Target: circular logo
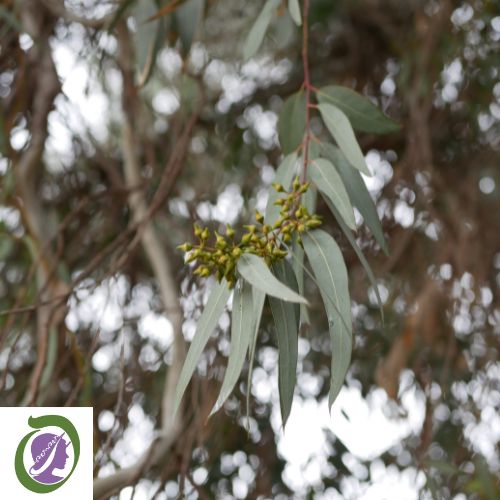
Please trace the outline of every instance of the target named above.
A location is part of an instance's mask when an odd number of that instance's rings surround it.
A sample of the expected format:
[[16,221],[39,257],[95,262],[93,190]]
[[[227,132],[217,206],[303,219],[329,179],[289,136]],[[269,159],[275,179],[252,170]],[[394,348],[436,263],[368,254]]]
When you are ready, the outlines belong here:
[[57,415],[47,415],[38,417],[30,417],[27,424],[34,430],[25,435],[17,447],[15,458],[15,469],[18,480],[29,490],[38,493],[48,493],[61,487],[69,478],[75,470],[80,454],[80,440],[75,427],[67,418]]

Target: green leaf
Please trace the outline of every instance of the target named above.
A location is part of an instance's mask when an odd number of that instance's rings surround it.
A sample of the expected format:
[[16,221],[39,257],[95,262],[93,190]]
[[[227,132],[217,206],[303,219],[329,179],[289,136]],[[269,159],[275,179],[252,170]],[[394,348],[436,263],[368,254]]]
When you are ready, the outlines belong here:
[[[303,265],[304,257],[304,251],[302,247],[298,242],[296,238],[294,238],[292,249],[293,255],[292,264],[298,284],[298,290],[301,295],[304,295],[304,269]],[[308,190],[302,195],[302,203],[311,214],[316,212],[317,196],[317,190],[311,185]],[[301,304],[300,307],[300,320],[301,324],[311,324],[309,314],[307,307]]]
[[158,20],[151,22],[147,22],[147,18],[154,14],[157,9],[156,3],[152,0],[143,0],[135,6],[133,12],[133,16],[137,25],[137,30],[134,37],[137,69],[139,74],[138,79],[138,86],[143,87],[149,79],[152,73],[156,59],[157,54],[163,42],[165,33],[165,28],[163,20]]
[[205,0],[187,0],[174,12],[174,17],[182,44],[184,54],[188,54],[195,36],[200,27],[205,8]]
[[328,129],[345,155],[348,161],[357,169],[369,176],[371,175],[366,165],[363,154],[354,134],[354,132],[348,118],[341,110],[334,106],[329,104],[319,104],[318,108],[325,123]]
[[201,316],[198,322],[196,332],[187,354],[179,379],[176,390],[174,402],[174,414],[177,410],[186,388],[195,370],[200,357],[208,341],[210,336],[216,327],[220,317],[224,309],[231,292],[226,281],[224,279],[221,283],[217,283],[211,293],[209,299]]
[[325,142],[322,146],[325,155],[332,161],[343,181],[352,202],[360,212],[382,250],[388,255],[388,249],[375,205],[360,173],[352,168],[342,152],[337,147]]
[[[297,304],[294,304],[270,297],[269,301],[271,308],[276,328],[279,358],[278,365],[278,381],[281,413],[282,417],[283,426],[284,428],[290,414],[296,382],[296,376],[298,352],[298,335],[300,310]],[[273,265],[276,276],[294,290],[298,290],[298,285],[293,270],[288,262],[282,260]]]
[[368,278],[376,296],[382,320],[384,323],[384,315],[383,304],[379,292],[377,283],[373,272],[361,249],[357,243],[351,231],[344,222],[339,213],[329,200],[325,200],[338,223],[352,247],[366,272]]
[[233,302],[231,332],[231,340],[229,357],[224,379],[218,398],[210,414],[211,415],[218,411],[222,406],[233,389],[241,373],[254,328],[252,286],[244,280],[241,280],[235,288]]
[[325,159],[320,158],[314,161],[309,165],[308,172],[309,177],[323,195],[335,206],[345,222],[351,229],[356,230],[356,224],[353,209],[348,194],[340,176],[332,163]]
[[253,307],[253,321],[254,321],[252,337],[249,346],[249,365],[247,382],[246,405],[246,415],[248,420],[249,416],[250,398],[254,360],[259,328],[263,310],[266,294],[254,287],[252,287]]
[[291,16],[295,23],[299,26],[303,23],[302,22],[300,7],[299,2],[298,0],[289,0],[288,4],[288,8]]
[[279,116],[278,127],[278,131],[279,139],[283,153],[288,154],[296,150],[302,143],[305,131],[306,123],[306,99],[305,94],[302,90],[286,98]]
[[257,18],[248,35],[245,42],[243,52],[244,60],[248,60],[257,53],[263,41],[264,37],[274,13],[280,4],[280,0],[268,0],[264,7]]
[[[297,155],[293,153],[284,158],[284,159],[277,169],[274,182],[282,185],[286,189],[288,189],[296,173],[297,161]],[[281,193],[279,193],[272,187],[270,187],[268,200],[265,212],[265,223],[272,226],[279,218],[280,209],[281,207],[274,205],[276,200],[285,196]]]
[[332,354],[331,369],[331,381],[329,393],[329,405],[330,409],[341,389],[350,363],[352,348],[352,333],[351,312],[347,271],[342,254],[339,247],[331,236],[322,230],[315,230],[304,233],[302,238],[305,251],[317,281],[327,314],[331,341]]
[[321,88],[317,93],[318,102],[332,104],[344,112],[350,121],[353,128],[363,132],[378,134],[383,134],[397,132],[400,128],[399,124],[387,116],[366,97],[358,93],[353,90],[342,86],[331,85]]
[[246,253],[242,255],[238,261],[237,268],[242,277],[254,286],[266,294],[286,301],[308,304],[306,299],[279,281],[271,272],[263,259],[255,255]]

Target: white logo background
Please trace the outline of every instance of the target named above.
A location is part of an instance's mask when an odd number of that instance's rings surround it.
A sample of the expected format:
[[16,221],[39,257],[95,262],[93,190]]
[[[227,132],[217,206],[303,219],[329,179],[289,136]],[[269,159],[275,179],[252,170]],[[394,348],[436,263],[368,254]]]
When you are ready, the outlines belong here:
[[[35,499],[42,500],[67,500],[71,498],[75,500],[92,500],[93,460],[93,408],[28,407],[24,408],[0,407],[0,441],[2,445],[2,450],[0,454],[0,490],[2,498],[16,498],[20,500],[30,500]],[[28,425],[29,416],[38,417],[45,415],[60,415],[69,419],[76,429],[80,438],[80,455],[78,463],[71,477],[59,488],[52,492],[43,494],[31,492],[20,483],[15,473],[14,462],[17,448],[21,440],[34,429]],[[40,430],[27,444],[24,454],[24,462],[27,472],[33,463],[30,451],[31,440],[37,435],[48,432],[59,435],[63,432],[57,427],[49,427]],[[73,448],[71,444],[67,449],[69,457],[63,470],[57,468],[53,473],[64,478],[70,472],[74,459]],[[66,435],[62,438],[68,440]]]

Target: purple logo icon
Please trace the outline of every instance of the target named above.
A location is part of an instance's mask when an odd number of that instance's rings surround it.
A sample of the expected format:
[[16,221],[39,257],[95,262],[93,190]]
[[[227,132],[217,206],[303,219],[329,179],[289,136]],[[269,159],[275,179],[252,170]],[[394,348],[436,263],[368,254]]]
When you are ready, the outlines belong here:
[[63,439],[64,433],[58,436],[51,433],[43,433],[34,438],[31,444],[31,453],[34,463],[29,470],[30,475],[37,481],[43,484],[53,484],[58,482],[65,478],[54,474],[54,469],[65,469],[66,462],[69,457],[66,450],[70,443],[67,440]]
[[34,430],[25,435],[20,442],[17,448],[14,462],[16,474],[21,484],[31,491],[37,493],[49,493],[63,486],[73,473],[77,465],[80,453],[80,440],[77,430],[67,418],[60,415],[44,415],[39,417],[29,417],[28,424]]

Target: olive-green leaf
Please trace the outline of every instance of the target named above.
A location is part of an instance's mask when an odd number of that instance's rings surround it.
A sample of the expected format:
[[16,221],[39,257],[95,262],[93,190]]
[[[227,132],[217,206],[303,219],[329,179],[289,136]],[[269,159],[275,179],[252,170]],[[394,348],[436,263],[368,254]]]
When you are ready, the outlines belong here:
[[344,112],[350,121],[353,128],[359,131],[377,134],[383,134],[396,132],[400,129],[400,125],[386,115],[366,97],[349,88],[333,85],[321,88],[317,93],[318,102],[332,104]]
[[253,369],[255,353],[258,336],[258,332],[263,311],[266,294],[254,287],[252,287],[253,309],[253,326],[252,337],[249,346],[249,364],[247,382],[246,405],[246,415],[248,420],[249,415],[250,401],[250,395],[252,380]]
[[289,0],[288,4],[288,8],[291,16],[295,23],[299,26],[302,24],[302,19],[300,9],[299,0]]
[[331,380],[329,394],[329,405],[330,409],[341,389],[350,363],[352,348],[352,333],[351,312],[347,271],[342,254],[339,247],[331,236],[322,230],[315,230],[304,233],[302,238],[305,251],[318,284],[328,318],[328,322],[331,340],[332,355],[331,366]]
[[357,169],[369,176],[371,175],[367,167],[363,154],[354,134],[354,132],[347,116],[338,108],[330,104],[319,104],[318,108],[325,124],[338,145],[345,155],[348,161]]
[[260,13],[247,36],[244,46],[243,53],[244,60],[248,60],[257,53],[263,41],[265,35],[274,13],[280,4],[280,0],[268,0],[264,7]]
[[195,370],[200,357],[211,335],[215,328],[224,309],[231,292],[226,281],[224,279],[221,283],[217,283],[211,292],[209,299],[201,316],[198,322],[195,335],[188,351],[179,379],[176,390],[174,402],[174,414],[177,410],[186,388]]
[[343,182],[333,164],[328,160],[320,158],[314,161],[309,165],[308,172],[309,177],[323,195],[335,206],[345,222],[351,229],[355,230],[356,228],[354,213],[349,197]]
[[296,150],[302,144],[306,125],[306,99],[304,91],[301,90],[287,98],[284,103],[279,116],[278,127],[278,134],[282,150],[284,154],[288,154]]
[[308,304],[307,300],[303,297],[279,281],[271,272],[263,259],[255,255],[246,253],[242,255],[238,260],[237,269],[243,278],[260,290],[268,295],[287,301]]
[[[280,184],[286,189],[288,189],[296,172],[297,162],[297,155],[293,153],[284,158],[284,159],[278,168],[274,179],[274,183]],[[283,194],[279,193],[271,186],[269,190],[269,195],[265,212],[265,223],[272,226],[279,218],[280,209],[281,207],[274,205],[275,201],[285,196]]]
[[144,0],[135,5],[133,11],[133,16],[137,24],[137,29],[134,37],[136,58],[136,63],[138,74],[138,87],[143,87],[148,81],[153,72],[156,57],[165,37],[165,20],[160,19],[147,23],[147,19],[156,12],[157,8],[156,3],[152,0]]
[[376,208],[368,190],[359,172],[353,169],[341,151],[336,147],[328,143],[322,143],[323,154],[327,156],[336,168],[342,179],[352,202],[359,211],[370,229],[376,240],[384,252],[388,255],[388,249]]
[[223,383],[218,398],[210,414],[211,415],[218,411],[222,406],[233,389],[241,373],[250,342],[254,328],[252,286],[243,279],[237,285],[234,292],[232,313],[230,350],[228,362]]
[[[298,352],[298,334],[300,311],[299,306],[282,300],[270,297],[269,301],[276,328],[279,358],[278,361],[278,381],[280,404],[283,426],[284,428],[290,414],[296,381],[296,376]],[[273,269],[277,277],[291,288],[295,290],[299,290],[293,270],[288,262],[284,261],[280,261],[273,265]]]
[[369,280],[372,286],[376,296],[382,320],[384,322],[384,315],[383,306],[374,274],[360,247],[357,243],[351,231],[344,222],[339,213],[329,200],[325,200],[338,223],[352,247],[366,272]]
[[176,9],[173,16],[177,27],[182,44],[182,47],[184,54],[188,54],[195,36],[200,28],[205,8],[205,0],[188,0]]

